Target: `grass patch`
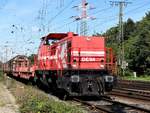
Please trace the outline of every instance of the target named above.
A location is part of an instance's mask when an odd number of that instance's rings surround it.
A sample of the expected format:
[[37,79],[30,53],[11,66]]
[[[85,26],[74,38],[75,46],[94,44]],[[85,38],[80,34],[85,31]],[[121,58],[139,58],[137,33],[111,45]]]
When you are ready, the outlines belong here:
[[16,98],[17,102],[19,106],[20,110],[21,113],[85,113],[85,111],[81,108],[78,107],[74,105],[70,105],[70,104],[64,101],[59,100],[58,98],[52,97],[48,97],[48,94],[44,93],[44,92],[39,90],[34,87],[30,86],[27,86],[21,83],[17,82],[13,80],[11,87],[9,89]]
[[3,81],[4,79],[3,73],[0,69],[0,81]]
[[127,80],[131,80],[144,81],[150,81],[150,76],[146,75],[148,76],[144,76],[136,77],[136,78],[133,76],[124,76],[123,79]]
[[0,107],[6,106],[5,105],[5,103],[4,102],[0,102]]

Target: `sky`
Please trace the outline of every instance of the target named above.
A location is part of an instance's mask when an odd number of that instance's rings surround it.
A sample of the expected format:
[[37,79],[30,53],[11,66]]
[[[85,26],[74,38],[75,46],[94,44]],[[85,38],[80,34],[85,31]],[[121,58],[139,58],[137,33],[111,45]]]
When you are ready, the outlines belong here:
[[[73,16],[81,16],[81,0],[0,0],[0,56],[0,60],[5,61],[19,54],[24,55],[29,55],[33,53],[37,53],[37,50],[40,43],[40,38],[45,35],[52,32],[65,32],[72,31],[76,33],[80,32],[80,21],[74,21]],[[102,33],[108,29],[118,24],[118,17],[119,7],[111,4],[109,0],[86,0],[89,4],[87,11],[88,16],[97,19],[92,20],[87,18],[88,30],[88,35],[91,35],[97,32]],[[146,12],[150,11],[150,0],[125,0],[130,3],[124,7],[123,12],[124,12],[123,21],[125,21],[129,18],[133,19],[134,21],[138,21],[142,19]],[[72,8],[75,6],[80,6],[77,8]],[[94,9],[90,9],[90,7],[94,7]],[[117,0],[120,1],[122,0]]]

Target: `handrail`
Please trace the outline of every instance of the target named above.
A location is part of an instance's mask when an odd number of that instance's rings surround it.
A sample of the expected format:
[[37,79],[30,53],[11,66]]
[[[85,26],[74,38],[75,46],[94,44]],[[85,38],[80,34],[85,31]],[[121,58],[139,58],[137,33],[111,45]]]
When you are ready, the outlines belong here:
[[[66,48],[63,57],[60,58],[61,50],[60,48],[54,48],[56,49],[48,48],[50,49],[46,48],[44,49],[45,51],[41,53],[41,58],[43,55],[43,59],[36,59],[45,62],[45,65],[50,65],[55,61],[53,60],[58,60],[58,62],[62,64],[61,67],[62,68],[57,67],[58,70],[63,68],[63,66],[62,65],[65,63],[61,61],[65,60],[66,65],[72,65],[75,58],[78,59],[78,68],[80,68],[80,65],[82,61],[81,60],[82,57],[95,58],[105,58],[102,60],[104,60],[103,64],[105,65],[105,68],[112,70],[115,64],[113,60],[114,56],[113,58],[113,53],[111,48],[103,48],[105,49],[97,48],[83,48],[75,47],[77,48],[69,47],[71,48]],[[90,52],[104,51],[104,55],[90,55],[90,54],[86,56],[85,54],[83,57],[83,51],[92,51]],[[74,50],[76,53],[76,55],[73,54]],[[37,65],[37,62],[34,63]],[[68,56],[70,57],[68,60]],[[53,55],[51,54],[54,53]],[[99,61],[94,61],[97,62]]]

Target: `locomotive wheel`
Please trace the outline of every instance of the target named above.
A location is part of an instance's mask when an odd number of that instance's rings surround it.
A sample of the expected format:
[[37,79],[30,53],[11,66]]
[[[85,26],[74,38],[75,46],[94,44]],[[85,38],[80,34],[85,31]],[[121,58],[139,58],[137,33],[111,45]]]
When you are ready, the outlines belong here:
[[63,100],[68,100],[69,98],[69,93],[67,92],[65,92],[63,98]]
[[66,93],[62,94],[61,100],[62,99],[63,100],[67,100],[69,96],[67,93]]
[[69,98],[69,94],[65,91],[61,89],[57,89],[60,90],[56,92],[56,96],[60,99],[63,100],[67,100]]
[[36,82],[35,82],[33,77],[30,77],[29,80],[34,87],[36,84]]
[[38,79],[37,78],[36,84],[39,89],[42,89],[42,84],[40,80]]

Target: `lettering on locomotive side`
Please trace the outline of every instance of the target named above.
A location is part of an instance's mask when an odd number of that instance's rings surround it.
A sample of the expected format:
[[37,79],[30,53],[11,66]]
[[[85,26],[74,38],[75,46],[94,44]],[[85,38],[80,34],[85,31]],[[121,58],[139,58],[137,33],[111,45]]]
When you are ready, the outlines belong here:
[[[104,56],[105,54],[105,52],[103,51],[80,51],[80,56]],[[72,51],[72,55],[75,56],[79,56],[79,51]]]
[[83,57],[82,56],[81,61],[85,62],[83,61],[88,61],[86,62],[91,61],[96,61],[96,59],[94,58]]
[[57,58],[56,54],[55,56],[40,56],[39,55],[38,60],[47,60],[45,59],[50,60],[57,59]]

